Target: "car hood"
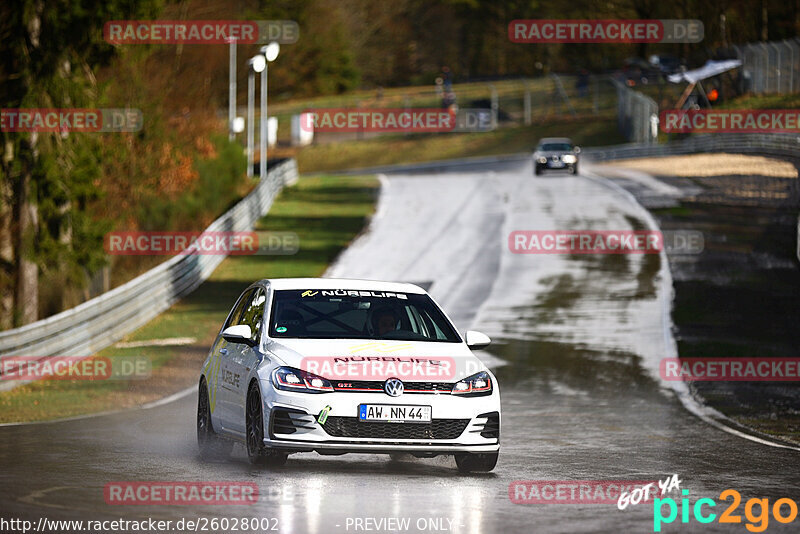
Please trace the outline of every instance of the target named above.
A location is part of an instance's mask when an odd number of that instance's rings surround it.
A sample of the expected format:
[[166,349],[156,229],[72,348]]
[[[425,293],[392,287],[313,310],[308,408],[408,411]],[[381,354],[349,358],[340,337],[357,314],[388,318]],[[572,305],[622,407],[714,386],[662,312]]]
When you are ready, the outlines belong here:
[[423,381],[453,382],[487,369],[464,343],[347,339],[275,339],[266,347],[282,364],[311,372],[332,380],[384,380],[393,376],[402,380]]

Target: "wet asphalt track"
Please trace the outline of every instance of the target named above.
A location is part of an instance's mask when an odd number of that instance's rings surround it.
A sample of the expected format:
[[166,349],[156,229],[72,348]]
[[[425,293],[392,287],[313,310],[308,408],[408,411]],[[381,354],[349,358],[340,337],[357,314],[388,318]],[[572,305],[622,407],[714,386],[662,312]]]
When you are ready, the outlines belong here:
[[[502,390],[503,412],[500,461],[494,472],[484,475],[460,476],[451,458],[390,460],[383,456],[356,455],[322,457],[312,453],[291,456],[285,467],[273,470],[250,467],[240,447],[227,463],[204,463],[198,458],[195,440],[195,395],[152,409],[68,422],[0,428],[0,498],[3,518],[114,519],[225,517],[276,517],[279,533],[326,533],[365,532],[348,525],[348,518],[411,518],[409,531],[417,531],[420,519],[441,518],[447,527],[428,532],[652,532],[652,505],[643,504],[622,512],[613,505],[582,504],[516,505],[509,500],[508,487],[513,480],[642,480],[678,474],[693,501],[734,487],[744,497],[797,498],[800,485],[799,453],[761,445],[722,432],[693,417],[654,379],[653,364],[666,351],[661,312],[668,295],[660,286],[658,256],[610,256],[512,255],[507,248],[508,232],[519,229],[627,229],[643,227],[639,209],[623,196],[588,178],[553,174],[533,179],[528,165],[508,164],[485,170],[437,175],[390,176],[374,226],[336,264],[329,275],[391,279],[431,283],[431,292],[463,330],[469,326],[483,330],[496,339],[486,360],[508,362],[496,369]],[[259,484],[261,500],[253,506],[108,506],[102,496],[106,482],[127,480],[250,481]],[[699,531],[747,532],[745,525],[679,524],[679,519],[662,532]],[[784,526],[771,519],[767,531],[797,531],[800,520]]]

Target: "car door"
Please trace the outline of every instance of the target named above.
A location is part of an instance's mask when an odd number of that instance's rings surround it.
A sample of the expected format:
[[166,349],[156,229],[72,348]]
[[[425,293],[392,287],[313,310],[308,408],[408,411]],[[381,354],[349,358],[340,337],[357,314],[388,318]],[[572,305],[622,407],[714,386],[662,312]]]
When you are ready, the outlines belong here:
[[[214,348],[214,356],[218,360],[215,385],[216,385],[215,398],[216,409],[212,413],[212,424],[218,424],[224,431],[232,431],[236,426],[236,419],[238,412],[236,404],[238,391],[235,376],[235,365],[233,361],[240,344],[231,342],[220,336]],[[242,317],[256,290],[251,288],[243,293],[235,305],[222,330],[241,324]],[[218,417],[213,417],[216,411]]]
[[227,364],[228,374],[230,381],[227,385],[232,396],[231,410],[232,414],[230,429],[236,432],[244,433],[246,425],[245,415],[246,399],[249,387],[248,378],[251,370],[259,364],[261,356],[259,350],[266,299],[266,291],[259,286],[255,291],[247,306],[243,308],[243,312],[238,324],[249,325],[251,332],[251,343],[230,343]]

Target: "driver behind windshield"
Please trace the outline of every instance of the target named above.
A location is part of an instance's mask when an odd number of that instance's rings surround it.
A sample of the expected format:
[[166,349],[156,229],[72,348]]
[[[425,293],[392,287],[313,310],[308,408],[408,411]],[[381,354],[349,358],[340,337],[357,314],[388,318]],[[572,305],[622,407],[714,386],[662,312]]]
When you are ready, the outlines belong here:
[[380,338],[391,332],[397,330],[397,325],[399,318],[396,312],[391,308],[387,307],[376,309],[372,316],[371,321],[373,330]]

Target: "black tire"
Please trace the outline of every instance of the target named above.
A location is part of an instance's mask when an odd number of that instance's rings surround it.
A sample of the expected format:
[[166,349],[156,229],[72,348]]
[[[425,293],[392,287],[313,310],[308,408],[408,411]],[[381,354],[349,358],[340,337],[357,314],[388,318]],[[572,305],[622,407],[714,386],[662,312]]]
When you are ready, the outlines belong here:
[[287,454],[271,450],[265,446],[263,442],[264,436],[264,431],[261,394],[257,385],[254,383],[249,387],[246,403],[246,446],[249,459],[252,464],[261,465],[279,466],[285,464],[287,458]]
[[578,173],[578,166],[579,165],[575,164],[569,168],[569,172],[573,175],[577,175]]
[[499,452],[491,453],[461,453],[455,455],[455,460],[459,471],[463,473],[474,472],[488,472],[493,470],[497,464]]
[[542,174],[542,169],[537,165],[535,165],[534,170],[534,174],[537,175],[537,176]]
[[213,428],[211,417],[209,398],[207,385],[204,377],[200,382],[198,394],[197,425],[197,435],[198,445],[201,457],[205,460],[217,460],[226,459],[230,454],[233,443],[217,435]]

